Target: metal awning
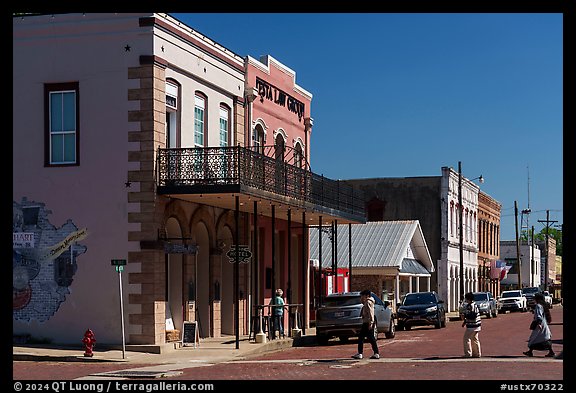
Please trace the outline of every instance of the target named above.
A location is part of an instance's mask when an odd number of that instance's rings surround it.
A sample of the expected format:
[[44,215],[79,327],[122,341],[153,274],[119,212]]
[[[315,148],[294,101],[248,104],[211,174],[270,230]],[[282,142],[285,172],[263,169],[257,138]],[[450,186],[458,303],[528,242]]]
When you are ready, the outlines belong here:
[[421,275],[430,276],[431,275],[421,263],[417,260],[408,258],[404,258],[402,261],[401,268],[399,269],[399,273],[408,274]]

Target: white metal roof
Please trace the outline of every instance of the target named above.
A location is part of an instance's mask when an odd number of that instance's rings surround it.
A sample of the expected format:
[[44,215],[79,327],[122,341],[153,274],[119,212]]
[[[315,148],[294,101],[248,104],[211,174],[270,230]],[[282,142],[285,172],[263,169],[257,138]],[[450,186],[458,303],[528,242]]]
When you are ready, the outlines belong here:
[[[410,272],[415,268],[410,260],[416,260],[429,272],[434,272],[434,267],[418,220],[402,220],[398,221],[379,221],[351,225],[352,239],[352,268],[365,268],[394,267],[403,272]],[[347,268],[349,264],[349,225],[337,225],[337,259],[339,268]],[[329,228],[325,226],[322,235],[322,268],[331,268],[332,258],[332,245]],[[319,259],[319,243],[318,228],[309,228],[310,248],[310,259]],[[418,271],[413,273],[421,274],[422,270]]]

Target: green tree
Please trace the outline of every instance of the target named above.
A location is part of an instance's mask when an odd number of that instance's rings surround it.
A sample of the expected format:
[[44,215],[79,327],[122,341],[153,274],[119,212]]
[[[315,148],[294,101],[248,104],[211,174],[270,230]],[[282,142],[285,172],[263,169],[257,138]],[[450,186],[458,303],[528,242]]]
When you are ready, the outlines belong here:
[[[562,256],[562,231],[556,228],[548,227],[548,236],[556,241],[556,255]],[[546,226],[539,232],[534,234],[534,240],[537,241],[545,242],[546,236]],[[527,241],[532,235],[532,229],[527,230],[523,230],[520,236],[520,241]]]

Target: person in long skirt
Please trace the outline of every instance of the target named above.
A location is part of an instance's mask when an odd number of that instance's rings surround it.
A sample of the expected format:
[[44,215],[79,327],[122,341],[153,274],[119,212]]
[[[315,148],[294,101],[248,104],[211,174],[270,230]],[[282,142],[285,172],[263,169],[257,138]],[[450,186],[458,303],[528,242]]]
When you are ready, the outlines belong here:
[[534,310],[533,320],[530,325],[531,333],[528,342],[528,346],[529,350],[522,353],[527,356],[532,357],[534,350],[546,350],[549,352],[544,356],[549,357],[554,357],[555,354],[552,348],[551,339],[551,331],[550,331],[545,313],[545,302],[543,294],[537,292],[534,297],[536,304]]

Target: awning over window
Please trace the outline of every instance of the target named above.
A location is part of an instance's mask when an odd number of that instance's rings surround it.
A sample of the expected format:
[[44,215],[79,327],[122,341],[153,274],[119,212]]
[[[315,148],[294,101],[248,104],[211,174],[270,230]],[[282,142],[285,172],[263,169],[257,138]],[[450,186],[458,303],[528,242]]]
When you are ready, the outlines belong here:
[[403,258],[401,268],[399,269],[399,273],[414,274],[425,275],[430,276],[430,272],[428,272],[424,266],[417,260],[408,258]]

